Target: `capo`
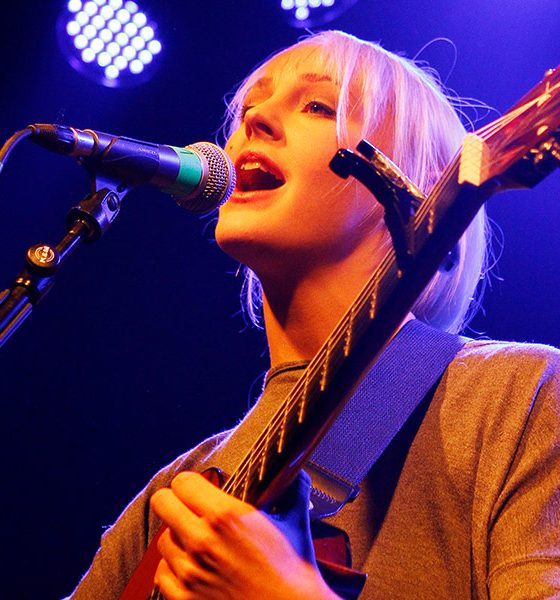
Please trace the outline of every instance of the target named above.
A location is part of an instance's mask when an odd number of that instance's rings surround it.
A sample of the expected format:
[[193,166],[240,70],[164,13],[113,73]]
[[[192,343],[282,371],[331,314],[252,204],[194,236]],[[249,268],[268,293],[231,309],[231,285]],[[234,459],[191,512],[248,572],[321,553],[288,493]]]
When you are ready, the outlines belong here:
[[392,239],[399,271],[407,270],[414,258],[414,242],[413,217],[421,203],[426,199],[425,195],[390,159],[374,146],[365,140],[361,140],[357,146],[357,150],[364,158],[347,149],[340,149],[330,163],[330,168],[338,175],[345,178],[352,174],[373,193],[376,199],[384,207],[384,219]]

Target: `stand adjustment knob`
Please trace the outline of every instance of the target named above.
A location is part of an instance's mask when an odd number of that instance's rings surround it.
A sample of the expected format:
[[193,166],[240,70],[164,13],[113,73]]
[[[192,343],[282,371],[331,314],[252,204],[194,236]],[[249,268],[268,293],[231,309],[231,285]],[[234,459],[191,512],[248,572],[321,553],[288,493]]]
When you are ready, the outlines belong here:
[[58,251],[53,247],[47,244],[37,244],[29,248],[26,255],[26,260],[28,265],[34,272],[44,276],[49,276],[54,274],[60,262],[60,256]]

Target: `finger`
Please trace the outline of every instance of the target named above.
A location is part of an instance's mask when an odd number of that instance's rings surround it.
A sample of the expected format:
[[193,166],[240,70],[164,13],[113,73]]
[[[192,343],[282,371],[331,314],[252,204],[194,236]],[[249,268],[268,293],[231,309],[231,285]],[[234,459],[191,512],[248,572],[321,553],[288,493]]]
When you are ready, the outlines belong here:
[[246,514],[255,510],[253,507],[227,494],[206,480],[201,474],[193,472],[182,472],[175,477],[171,483],[171,487],[174,493],[196,514],[200,516],[211,517],[221,513],[226,514],[228,513],[241,515]]
[[189,536],[200,526],[200,519],[177,497],[173,491],[168,488],[162,488],[154,493],[150,500],[150,506],[153,511],[174,533],[182,547],[187,548]]
[[[199,568],[209,572],[215,572],[219,570],[217,547],[217,543],[205,543],[204,540],[197,539],[193,536],[189,541],[189,548],[184,548],[173,532],[167,529],[162,535],[158,541],[158,549],[161,555],[167,562],[171,569],[180,580],[185,580],[189,579],[193,576],[193,572]],[[201,578],[200,573],[197,578]]]
[[194,597],[192,590],[189,589],[187,584],[178,579],[176,575],[170,567],[166,560],[160,560],[156,572],[154,579],[155,584],[163,595],[166,600],[192,600]]
[[170,598],[165,594],[166,600],[174,600],[175,596],[202,599],[207,599],[220,596],[221,591],[229,589],[231,582],[226,576],[226,569],[221,568],[217,569],[209,568],[200,561],[198,554],[190,554],[182,550],[175,542],[171,533],[166,530],[158,542],[158,547],[163,557],[156,572],[156,585],[160,577],[164,587],[176,594]]
[[[194,564],[208,572],[215,572],[221,569],[220,564],[228,553],[221,539],[207,521],[195,515],[177,498],[172,490],[167,488],[157,491],[152,498],[152,504],[154,511],[167,524],[169,529],[163,533],[158,544],[159,551],[180,577],[184,577],[184,568],[189,567]],[[189,563],[185,566],[184,559],[188,559]]]

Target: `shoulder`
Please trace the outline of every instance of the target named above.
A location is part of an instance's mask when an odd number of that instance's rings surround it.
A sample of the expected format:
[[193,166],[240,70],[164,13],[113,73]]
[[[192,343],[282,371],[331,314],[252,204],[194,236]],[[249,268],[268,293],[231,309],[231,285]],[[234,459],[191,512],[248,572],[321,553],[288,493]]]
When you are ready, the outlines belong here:
[[[125,524],[129,521],[148,523],[148,537],[150,538],[159,526],[159,521],[149,509],[149,498],[159,489],[169,486],[172,480],[179,472],[187,470],[203,470],[203,464],[230,435],[231,431],[225,431],[214,435],[206,439],[190,450],[180,455],[167,465],[162,468],[152,477],[144,488],[135,496],[122,513],[115,525]],[[130,525],[125,525],[126,529],[131,529]]]
[[534,445],[553,447],[560,436],[560,350],[546,345],[483,340],[470,340],[462,349],[449,366],[436,392],[439,424],[445,434],[456,440],[462,448],[467,441],[472,450],[485,448],[487,454],[496,465],[503,457],[516,455],[522,440],[531,440]]
[[438,459],[437,466],[445,465],[444,470],[465,494],[465,498],[478,497],[477,502],[486,502],[484,514],[489,515],[506,486],[518,484],[522,477],[519,473],[531,474],[557,471],[560,457],[560,350],[544,345],[482,340],[472,340],[465,345],[449,366],[438,386],[426,417],[422,439]]
[[458,355],[465,357],[477,357],[483,359],[495,359],[533,360],[552,362],[558,362],[560,359],[560,350],[552,346],[536,343],[523,343],[517,342],[486,339],[469,339]]
[[492,389],[505,385],[520,388],[538,390],[545,382],[558,380],[560,371],[560,350],[543,344],[521,343],[490,340],[469,340],[453,360],[448,370],[449,376],[456,382],[461,382],[465,385],[480,384],[489,385]]
[[91,566],[70,598],[77,600],[93,598],[115,598],[119,597],[147,548],[149,542],[159,528],[160,522],[149,509],[149,498],[156,490],[169,485],[174,476],[182,470],[199,470],[204,461],[229,437],[231,432],[227,431],[209,437],[189,451],[179,456],[155,475],[146,486],[128,505],[115,523],[103,533],[99,549]]
[[165,466],[156,473],[145,488],[141,493],[151,495],[155,490],[168,485],[171,481],[179,472],[187,470],[203,470],[205,465],[229,438],[234,430],[228,430],[215,434],[204,440],[193,448],[175,458],[172,462]]

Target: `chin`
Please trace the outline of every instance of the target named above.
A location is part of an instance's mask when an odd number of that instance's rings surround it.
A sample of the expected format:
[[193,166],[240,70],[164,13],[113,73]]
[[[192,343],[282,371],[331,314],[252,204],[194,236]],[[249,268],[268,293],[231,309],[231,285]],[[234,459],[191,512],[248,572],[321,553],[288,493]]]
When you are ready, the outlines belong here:
[[257,213],[242,206],[233,206],[226,203],[220,208],[218,221],[215,230],[215,237],[216,241],[222,250],[237,260],[245,263],[245,259],[238,255],[241,253],[244,257],[247,252],[251,253],[255,251],[250,249],[264,244],[263,236],[265,225],[262,221],[262,217]]
[[271,273],[281,273],[291,261],[288,257],[290,253],[286,251],[285,245],[279,240],[273,238],[272,234],[267,237],[263,229],[252,229],[248,231],[246,227],[238,228],[217,224],[215,235],[216,241],[221,250],[236,261],[248,267],[261,277]]
[[215,238],[217,243],[221,250],[237,261],[246,264],[251,261],[251,257],[259,250],[254,250],[259,244],[262,248],[262,242],[255,238],[254,234],[247,228],[246,223],[242,223],[238,221],[234,222],[230,219],[223,219],[219,218],[215,231]]

